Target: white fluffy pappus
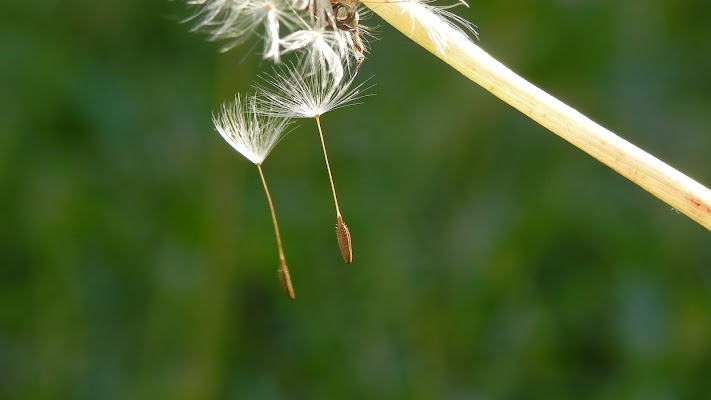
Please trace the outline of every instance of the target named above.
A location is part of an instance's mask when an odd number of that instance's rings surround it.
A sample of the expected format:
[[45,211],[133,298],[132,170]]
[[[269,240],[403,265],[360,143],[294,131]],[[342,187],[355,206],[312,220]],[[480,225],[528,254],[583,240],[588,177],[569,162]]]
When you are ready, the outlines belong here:
[[286,118],[316,118],[330,111],[346,106],[358,104],[358,99],[371,95],[362,93],[371,87],[363,87],[367,80],[353,87],[357,74],[356,70],[348,70],[344,79],[337,81],[332,74],[326,73],[320,69],[310,71],[307,67],[290,65],[292,66],[275,67],[273,75],[262,75],[263,84],[254,84],[257,94],[258,111],[270,116]]
[[243,99],[237,94],[234,101],[222,104],[220,111],[217,115],[213,114],[213,122],[217,131],[233,148],[254,164],[260,165],[280,140],[288,133],[288,129],[291,123],[290,119],[270,116],[260,110],[254,95]]
[[186,3],[194,8],[193,15],[185,20],[194,22],[193,30],[206,33],[211,41],[227,40],[226,44],[222,47],[222,51],[227,51],[244,42],[254,34],[264,39],[264,58],[278,63],[282,54],[299,50],[307,54],[305,58],[320,58],[317,64],[324,66],[330,72],[342,76],[342,64],[348,66],[354,60],[358,63],[362,62],[367,51],[366,42],[361,36],[369,33],[368,29],[357,24],[359,17],[357,3],[352,6],[353,17],[357,27],[349,31],[338,27],[332,4],[327,0],[186,0]]

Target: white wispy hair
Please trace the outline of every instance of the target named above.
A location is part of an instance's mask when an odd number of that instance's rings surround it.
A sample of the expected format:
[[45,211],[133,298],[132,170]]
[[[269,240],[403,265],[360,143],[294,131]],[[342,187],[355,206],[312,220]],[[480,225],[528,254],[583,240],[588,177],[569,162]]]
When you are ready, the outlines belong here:
[[[311,37],[300,47],[318,52],[322,48],[316,42],[315,38],[320,35],[341,58],[344,63],[350,64],[352,57],[358,65],[364,60],[367,50],[366,46],[367,42],[363,40],[363,36],[372,36],[370,28],[360,24],[361,16],[368,16],[368,11],[356,0],[339,0],[332,3],[327,0],[294,0],[295,8],[307,10],[310,17],[309,21],[304,21],[304,27],[292,33],[301,40]],[[353,12],[352,21],[346,24],[345,29],[334,12],[334,7],[338,5],[345,6]],[[287,36],[282,41],[290,42],[291,48],[285,43],[285,52],[294,50],[294,44],[299,42]],[[323,15],[323,19],[313,18],[317,15]],[[327,32],[332,35],[325,34]]]
[[[251,35],[256,34],[264,39],[264,58],[278,63],[285,53],[298,52],[302,63],[310,63],[312,69],[318,68],[333,75],[337,83],[344,77],[344,71],[354,64],[358,66],[363,62],[368,51],[366,37],[370,35],[370,29],[359,22],[367,13],[358,0],[243,0],[184,0],[190,5],[195,7],[195,12],[188,20],[195,21],[194,30],[208,33],[210,41],[228,40],[221,50],[226,51],[246,41]],[[457,5],[468,6],[465,0],[459,0],[452,6],[436,6],[432,4],[434,0],[382,0],[403,2],[411,6],[414,27],[414,19],[419,20],[439,53],[444,54],[449,45],[434,22],[442,21],[464,34],[477,37],[476,26],[448,10]],[[347,14],[341,16],[344,9]]]
[[357,70],[347,70],[347,75],[342,81],[336,81],[333,75],[325,72],[319,68],[309,72],[308,66],[292,66],[276,67],[272,75],[265,75],[261,77],[265,84],[255,84],[260,111],[271,116],[287,118],[316,118],[328,112],[345,106],[358,104],[357,100],[370,95],[362,93],[370,87],[362,88],[367,80],[353,87],[357,74]]
[[[418,19],[420,24],[425,28],[428,36],[440,54],[444,54],[448,47],[448,42],[446,38],[442,36],[441,32],[436,28],[437,24],[431,24],[427,22],[437,20],[445,23],[465,36],[469,36],[467,32],[478,38],[478,34],[476,30],[476,26],[462,17],[448,10],[461,4],[468,8],[468,4],[463,0],[459,0],[454,4],[446,6],[437,6],[432,4],[435,0],[403,0],[413,6],[410,11],[413,19]],[[413,20],[412,26],[414,30],[415,24]]]
[[281,43],[283,48],[281,52],[283,54],[304,49],[308,50],[300,62],[309,64],[311,70],[320,69],[322,72],[331,74],[335,82],[339,82],[343,79],[344,73],[344,68],[342,60],[347,60],[347,55],[346,43],[341,32],[330,30],[324,28],[314,29],[307,27],[308,28],[296,31],[283,38]]
[[[300,17],[287,1],[280,0],[191,0],[187,3],[198,7],[191,19],[196,21],[193,30],[207,33],[211,41],[228,40],[221,50],[226,51],[244,42],[253,34],[259,34],[265,40],[264,51],[264,58],[279,62],[280,32],[281,25],[291,30],[298,24]],[[263,33],[259,32],[259,27],[263,26]]]
[[310,17],[311,20],[321,19],[325,19],[326,24],[330,24],[335,26],[335,22],[331,6],[329,0],[293,0],[294,7],[298,9],[305,10]]
[[[314,60],[311,64],[320,66],[339,79],[343,77],[344,66],[349,66],[354,58],[358,64],[362,62],[367,51],[365,43],[360,37],[362,33],[367,34],[368,28],[347,31],[338,27],[332,4],[327,0],[186,0],[187,4],[195,7],[194,14],[186,20],[195,22],[193,30],[207,33],[212,41],[227,40],[227,44],[222,47],[222,51],[226,51],[242,43],[255,33],[264,39],[264,58],[279,62],[282,54],[299,50],[306,53],[303,58]],[[358,22],[358,8],[354,5],[354,21]]]
[[292,122],[288,119],[266,115],[258,109],[258,103],[255,96],[247,96],[244,100],[237,94],[235,100],[229,103],[224,103],[218,115],[213,115],[213,122],[217,131],[233,148],[254,164],[260,165],[280,140],[288,133],[287,129]]

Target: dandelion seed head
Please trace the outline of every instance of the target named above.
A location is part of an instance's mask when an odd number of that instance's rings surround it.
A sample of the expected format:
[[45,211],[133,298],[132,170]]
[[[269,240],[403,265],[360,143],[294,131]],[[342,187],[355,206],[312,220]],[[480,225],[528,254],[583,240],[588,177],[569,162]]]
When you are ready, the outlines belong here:
[[[195,0],[187,3],[196,6],[196,10],[190,19],[195,21],[193,30],[207,33],[209,40],[214,41],[228,40],[221,50],[226,51],[244,42],[255,34],[264,38],[264,57],[279,62],[279,53],[280,27],[284,26],[290,29],[298,23],[298,16],[287,2],[280,0],[245,0],[241,1],[231,0]],[[263,33],[259,28],[263,26]]]
[[310,64],[312,68],[319,68],[335,77],[336,82],[344,77],[344,69],[349,68],[354,61],[358,66],[364,60],[367,42],[361,37],[369,32],[367,27],[359,25],[361,8],[356,0],[342,0],[332,3],[328,0],[186,0],[187,4],[193,6],[195,12],[186,20],[194,22],[193,31],[205,32],[211,41],[226,41],[220,51],[227,51],[241,44],[254,35],[264,39],[263,58],[279,63],[283,54],[298,52],[301,62]]
[[337,82],[332,74],[325,73],[320,69],[310,71],[306,66],[293,66],[276,68],[273,75],[263,75],[264,84],[256,84],[255,88],[258,94],[257,101],[260,105],[260,110],[268,115],[286,118],[313,118],[318,117],[328,112],[345,106],[358,104],[358,100],[369,95],[362,93],[369,88],[362,88],[366,81],[353,87],[357,72],[348,70],[349,76]]
[[287,129],[291,123],[288,119],[269,116],[259,110],[255,96],[249,96],[243,100],[238,94],[233,102],[223,104],[219,113],[213,116],[213,122],[217,131],[233,148],[254,164],[261,164],[276,145],[287,132]]

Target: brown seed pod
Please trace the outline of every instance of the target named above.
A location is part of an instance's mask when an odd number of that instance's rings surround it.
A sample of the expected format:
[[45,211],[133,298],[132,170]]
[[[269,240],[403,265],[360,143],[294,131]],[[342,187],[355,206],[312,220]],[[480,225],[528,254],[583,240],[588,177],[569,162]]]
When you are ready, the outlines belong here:
[[342,217],[340,215],[337,217],[336,232],[337,238],[340,250],[342,254],[345,263],[347,264],[352,262],[353,257],[350,232],[347,226],[343,221]]

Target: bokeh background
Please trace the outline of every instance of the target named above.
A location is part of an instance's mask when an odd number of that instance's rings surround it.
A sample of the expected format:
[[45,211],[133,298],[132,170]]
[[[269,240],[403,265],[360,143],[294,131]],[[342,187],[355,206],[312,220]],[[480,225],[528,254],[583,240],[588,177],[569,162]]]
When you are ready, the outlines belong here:
[[[212,128],[211,112],[237,92],[248,92],[257,74],[268,69],[254,41],[226,53],[179,22],[191,12],[181,1],[2,1],[0,13],[0,399],[704,399],[711,393],[711,235],[704,229],[473,84],[373,16],[365,23],[380,26],[361,74],[376,84],[364,104],[326,114],[323,121],[343,213],[353,235],[355,263],[343,266],[334,235],[334,211],[315,126],[308,120],[282,141],[265,164],[297,293],[296,302],[285,299],[276,280],[277,256],[269,214],[256,169],[222,141]],[[478,25],[483,48],[532,82],[706,185],[711,184],[711,2],[696,1],[487,0],[455,11]]]

